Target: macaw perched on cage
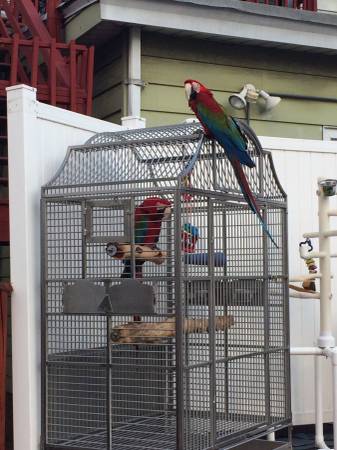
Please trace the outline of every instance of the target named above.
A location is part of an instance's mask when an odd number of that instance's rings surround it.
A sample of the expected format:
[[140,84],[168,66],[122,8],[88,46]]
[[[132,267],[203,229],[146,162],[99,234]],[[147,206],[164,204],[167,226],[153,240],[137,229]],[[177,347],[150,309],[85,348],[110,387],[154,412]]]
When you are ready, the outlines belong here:
[[[135,244],[145,245],[153,249],[157,249],[157,244],[159,240],[159,237],[163,220],[169,217],[171,210],[171,202],[165,198],[157,197],[148,197],[135,210]],[[130,260],[124,260],[124,270],[121,277],[124,278],[131,278],[132,265]],[[142,278],[142,267],[145,261],[137,258],[135,262],[136,278]]]
[[[185,81],[185,90],[189,105],[201,123],[207,136],[215,140],[223,147],[232,166],[237,180],[245,199],[251,210],[255,213],[262,225],[263,229],[277,248],[277,245],[266,225],[264,221],[254,196],[250,188],[246,177],[241,164],[243,164],[251,168],[256,167],[247,150],[247,140],[242,132],[238,123],[231,116],[227,115],[224,109],[214,98],[212,92],[198,81],[189,79]],[[254,143],[257,140],[255,135]]]

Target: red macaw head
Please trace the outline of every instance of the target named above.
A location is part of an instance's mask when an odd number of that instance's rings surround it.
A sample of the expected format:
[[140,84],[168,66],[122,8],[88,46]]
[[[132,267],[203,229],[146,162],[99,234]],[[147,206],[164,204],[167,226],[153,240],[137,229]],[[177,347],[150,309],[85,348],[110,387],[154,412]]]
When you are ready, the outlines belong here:
[[187,99],[189,102],[196,99],[197,94],[202,93],[206,93],[210,95],[212,95],[211,91],[204,86],[203,84],[196,80],[189,79],[184,82],[185,90],[185,92]]
[[138,207],[142,214],[148,214],[152,220],[161,220],[166,219],[170,215],[171,209],[171,202],[164,198],[158,197],[149,197],[142,202]]

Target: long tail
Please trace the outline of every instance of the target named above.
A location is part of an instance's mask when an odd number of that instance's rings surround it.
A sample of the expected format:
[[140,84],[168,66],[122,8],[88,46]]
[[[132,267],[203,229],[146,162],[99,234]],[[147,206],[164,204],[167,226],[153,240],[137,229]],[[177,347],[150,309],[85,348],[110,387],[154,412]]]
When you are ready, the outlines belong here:
[[261,215],[260,210],[257,204],[254,196],[251,190],[247,180],[245,174],[239,161],[235,158],[231,158],[230,161],[233,168],[238,182],[242,191],[243,195],[252,211],[256,214],[262,226],[264,231],[268,236],[276,247],[278,248],[278,245],[277,245]]

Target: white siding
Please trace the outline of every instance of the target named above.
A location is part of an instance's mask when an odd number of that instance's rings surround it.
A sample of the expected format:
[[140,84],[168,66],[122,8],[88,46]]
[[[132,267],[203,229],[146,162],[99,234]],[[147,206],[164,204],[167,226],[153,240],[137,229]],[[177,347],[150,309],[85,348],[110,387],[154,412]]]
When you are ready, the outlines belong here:
[[[261,138],[264,148],[271,149],[276,170],[281,183],[288,196],[289,252],[289,267],[290,275],[303,275],[308,273],[305,262],[299,258],[298,245],[302,238],[303,233],[310,231],[316,231],[318,227],[316,186],[318,177],[337,178],[337,143],[333,142],[305,140],[268,138]],[[295,424],[314,423],[314,413],[313,356],[292,356],[291,372],[292,388],[292,409]],[[310,346],[315,343],[319,332],[319,300],[290,299],[290,324],[291,346]],[[325,361],[323,383],[325,392],[324,397],[325,402],[324,411],[326,420],[331,420],[332,416],[331,407],[330,362]],[[336,274],[333,283],[333,298],[334,335],[337,336],[337,261],[332,259],[332,272]],[[337,251],[337,241],[332,239],[332,251]],[[334,196],[330,204],[336,207],[337,200]],[[317,251],[318,242],[315,238],[313,242]],[[337,225],[336,219],[332,218],[331,223]]]

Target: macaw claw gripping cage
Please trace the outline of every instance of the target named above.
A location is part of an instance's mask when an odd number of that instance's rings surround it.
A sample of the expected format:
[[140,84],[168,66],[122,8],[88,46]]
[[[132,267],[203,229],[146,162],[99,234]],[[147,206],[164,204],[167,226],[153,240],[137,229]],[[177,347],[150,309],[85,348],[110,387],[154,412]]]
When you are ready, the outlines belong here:
[[290,424],[289,361],[287,282],[287,250],[286,197],[277,179],[270,154],[259,149],[249,140],[249,150],[257,168],[245,170],[250,185],[259,202],[267,225],[278,244],[277,249],[264,233],[256,217],[247,207],[223,149],[204,136],[198,124],[185,125],[99,134],[83,145],[70,148],[63,164],[53,179],[42,188],[43,350],[42,386],[43,396],[43,444],[45,449],[144,450],[199,450],[227,448]]

